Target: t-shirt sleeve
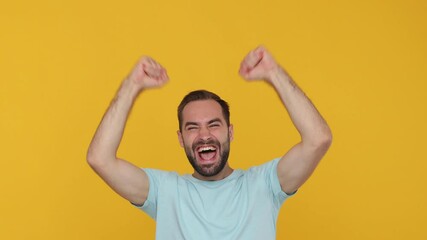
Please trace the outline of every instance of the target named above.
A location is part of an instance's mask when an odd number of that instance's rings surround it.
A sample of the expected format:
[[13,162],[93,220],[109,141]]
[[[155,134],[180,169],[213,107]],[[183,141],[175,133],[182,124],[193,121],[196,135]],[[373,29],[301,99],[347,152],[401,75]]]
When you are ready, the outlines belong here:
[[289,194],[285,193],[282,189],[279,180],[277,173],[277,166],[280,160],[280,158],[276,158],[276,159],[259,166],[261,174],[265,178],[267,185],[271,191],[273,195],[273,200],[276,206],[280,206],[287,198],[295,194],[296,193]]
[[146,200],[143,205],[137,206],[139,205],[134,205],[138,208],[146,213],[151,217],[156,220],[157,212],[157,207],[159,188],[160,190],[162,183],[166,180],[164,179],[168,176],[169,172],[160,170],[146,168],[142,169],[144,170],[148,177],[149,181],[149,192]]

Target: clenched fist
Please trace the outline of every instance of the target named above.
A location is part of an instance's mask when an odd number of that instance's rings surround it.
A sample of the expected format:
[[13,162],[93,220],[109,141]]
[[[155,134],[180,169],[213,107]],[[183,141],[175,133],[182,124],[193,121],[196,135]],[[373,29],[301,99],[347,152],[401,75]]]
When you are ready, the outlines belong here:
[[153,59],[144,55],[138,62],[130,73],[127,79],[139,89],[139,90],[151,88],[163,86],[169,79],[166,70],[158,63]]
[[272,77],[276,74],[284,71],[277,63],[272,56],[263,46],[259,46],[247,54],[241,63],[239,73],[244,79],[249,80],[265,80],[271,82]]

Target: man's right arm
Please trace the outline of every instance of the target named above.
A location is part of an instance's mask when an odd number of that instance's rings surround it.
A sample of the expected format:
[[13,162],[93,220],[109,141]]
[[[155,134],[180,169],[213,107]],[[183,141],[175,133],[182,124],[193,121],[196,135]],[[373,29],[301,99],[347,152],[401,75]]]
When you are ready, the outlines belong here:
[[148,177],[145,172],[138,167],[124,160],[118,158],[116,155],[124,130],[129,114],[137,96],[146,89],[163,86],[169,79],[164,68],[152,59],[148,57],[142,57],[129,75],[122,83],[116,95],[104,116],[93,138],[88,150],[87,156],[87,160],[89,164],[100,177],[117,193],[129,201],[137,205],[142,205],[148,197],[149,184]]

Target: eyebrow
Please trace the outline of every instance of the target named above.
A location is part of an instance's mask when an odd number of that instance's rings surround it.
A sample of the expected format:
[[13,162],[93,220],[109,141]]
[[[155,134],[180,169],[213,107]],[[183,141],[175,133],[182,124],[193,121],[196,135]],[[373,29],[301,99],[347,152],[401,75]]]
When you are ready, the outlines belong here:
[[186,127],[190,125],[196,125],[197,127],[198,123],[194,122],[186,122],[184,126]]
[[209,121],[208,120],[208,124],[211,124],[215,122],[219,122],[222,123],[221,119],[219,118],[215,118],[213,119]]
[[[219,118],[215,118],[213,119],[209,121],[208,120],[208,125],[213,123],[218,122],[222,123],[221,119]],[[194,125],[198,126],[200,124],[196,122],[186,122],[184,126],[185,127],[189,126],[190,125]]]

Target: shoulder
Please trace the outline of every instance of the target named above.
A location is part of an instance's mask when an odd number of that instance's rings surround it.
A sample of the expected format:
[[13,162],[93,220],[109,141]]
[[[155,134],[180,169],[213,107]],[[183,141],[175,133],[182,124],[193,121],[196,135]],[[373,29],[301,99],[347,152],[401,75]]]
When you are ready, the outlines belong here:
[[180,178],[180,175],[176,172],[172,171],[168,171],[156,169],[148,168],[142,168],[142,169],[147,175],[151,184],[155,182],[159,184],[165,181],[168,181]]
[[276,158],[260,165],[254,166],[248,169],[246,172],[250,174],[270,174],[275,171],[277,171],[277,167],[278,163],[280,160],[280,158]]

